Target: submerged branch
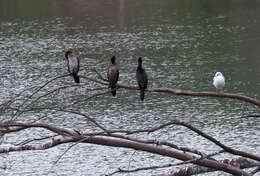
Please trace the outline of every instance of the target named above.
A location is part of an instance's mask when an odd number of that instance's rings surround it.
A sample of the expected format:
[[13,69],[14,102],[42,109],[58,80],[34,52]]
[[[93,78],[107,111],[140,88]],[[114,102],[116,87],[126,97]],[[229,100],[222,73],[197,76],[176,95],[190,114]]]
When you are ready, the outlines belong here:
[[[177,171],[173,171],[169,174],[161,174],[156,176],[188,176],[217,171],[214,169],[196,165],[190,165],[190,166],[183,168]],[[235,158],[237,159],[227,160],[222,160],[218,161],[218,162],[232,165],[241,169],[255,167],[260,165],[260,163],[257,163],[249,160],[245,158]],[[129,169],[117,168],[119,169],[110,174],[107,175],[110,176],[111,176],[117,173],[128,173],[141,171],[146,170],[157,169],[169,167],[177,166],[177,165],[189,163],[190,162],[181,162],[183,163],[171,164],[166,164],[158,166],[140,167],[141,168]]]
[[118,170],[117,170],[112,173],[105,175],[107,176],[111,176],[118,173],[128,173],[142,171],[147,170],[158,169],[163,168],[170,167],[174,166],[171,164],[164,164],[166,165],[156,166],[152,166],[139,168],[133,169],[128,169],[118,168]]
[[259,118],[260,116],[260,115],[256,114],[252,114],[254,115],[245,115],[239,118],[250,118],[248,117]]
[[[177,171],[174,171],[169,174],[159,175],[162,176],[188,176],[200,174],[205,173],[217,171],[215,169],[204,167],[196,165],[192,165],[181,169]],[[260,164],[260,162],[257,163],[242,157],[238,158],[230,160],[222,160],[218,162],[228,164],[241,169],[249,168],[259,166]]]
[[253,174],[253,175],[260,171],[260,166],[258,167],[254,170],[250,173]]

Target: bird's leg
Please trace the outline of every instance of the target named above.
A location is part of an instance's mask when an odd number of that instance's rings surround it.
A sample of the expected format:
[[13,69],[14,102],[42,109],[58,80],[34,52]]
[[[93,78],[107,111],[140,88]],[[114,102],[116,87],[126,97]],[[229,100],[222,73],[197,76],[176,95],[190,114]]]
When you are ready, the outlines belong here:
[[216,87],[216,94],[219,95],[224,94],[223,90],[221,89],[217,89]]
[[219,95],[220,93],[217,87],[216,89],[216,94]]

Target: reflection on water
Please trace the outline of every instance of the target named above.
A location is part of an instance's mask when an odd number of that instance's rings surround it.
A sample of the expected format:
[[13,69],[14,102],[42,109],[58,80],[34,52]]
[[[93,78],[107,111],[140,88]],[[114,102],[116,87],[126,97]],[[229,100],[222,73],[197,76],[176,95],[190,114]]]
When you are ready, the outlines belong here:
[[[112,1],[106,0],[96,1],[70,0],[72,1],[52,0],[40,1],[30,0],[8,1],[0,1],[0,60],[2,67],[0,71],[1,76],[0,97],[2,101],[28,87],[41,84],[55,75],[65,73],[64,51],[71,47],[81,56],[81,74],[89,75],[95,67],[105,76],[109,57],[114,54],[119,58],[120,74],[120,82],[127,84],[136,84],[135,73],[138,57],[142,56],[144,60],[144,65],[149,75],[149,87],[166,87],[196,91],[214,91],[212,84],[212,79],[216,71],[221,71],[226,78],[226,92],[239,93],[260,99],[260,44],[260,20],[259,1],[246,2],[238,0],[207,2],[209,1],[152,1],[130,1],[120,0]],[[188,122],[218,139],[229,146],[250,152],[259,151],[259,119],[244,119],[238,118],[245,114],[260,113],[259,109],[253,105],[235,100],[191,97],[171,96],[161,93],[147,93],[144,103],[139,102],[139,92],[123,90],[119,90],[116,99],[106,96],[87,103],[82,103],[79,110],[95,118],[104,125],[114,128],[136,129],[161,124],[175,118]],[[80,144],[73,147],[54,168],[52,164],[57,158],[69,145],[64,145],[44,151],[13,153],[6,156],[3,165],[12,166],[10,169],[0,170],[4,175],[31,175],[36,173],[40,175],[47,175],[66,174],[81,175],[87,171],[89,175],[103,175],[114,171],[118,166],[133,167],[164,164],[177,161],[167,158],[163,158],[145,153],[122,149],[114,149],[106,147]],[[197,148],[208,153],[218,150],[215,146],[184,128],[172,127],[150,135],[144,135],[144,139],[157,138],[171,141],[177,144]],[[50,115],[41,121],[84,131],[93,130],[91,125],[83,119],[62,114]],[[57,107],[60,101],[67,103],[74,96],[87,98],[90,94],[83,89],[78,89],[63,94],[57,98]],[[149,175],[168,172],[168,170],[149,171]],[[6,137],[6,141],[16,141],[15,135]],[[33,114],[23,119],[35,118]],[[147,175],[146,171],[138,175]]]

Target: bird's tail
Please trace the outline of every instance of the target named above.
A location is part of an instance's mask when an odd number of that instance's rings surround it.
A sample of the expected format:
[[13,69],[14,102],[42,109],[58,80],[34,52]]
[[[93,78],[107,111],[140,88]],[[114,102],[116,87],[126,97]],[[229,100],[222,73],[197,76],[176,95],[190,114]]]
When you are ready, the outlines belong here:
[[74,74],[73,76],[76,83],[80,83],[80,80],[78,75]]
[[116,96],[116,86],[112,86],[111,88],[111,92],[113,96]]
[[141,89],[140,92],[140,99],[143,101],[144,100],[145,90],[146,89]]

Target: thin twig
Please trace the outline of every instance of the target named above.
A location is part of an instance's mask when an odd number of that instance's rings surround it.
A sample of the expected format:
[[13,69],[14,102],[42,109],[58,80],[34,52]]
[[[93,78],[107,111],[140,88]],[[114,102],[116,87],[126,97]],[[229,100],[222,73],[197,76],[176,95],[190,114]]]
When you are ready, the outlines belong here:
[[51,136],[47,136],[40,138],[36,138],[28,140],[30,139],[28,139],[17,144],[14,145],[16,146],[25,145],[31,143],[31,142],[40,141],[51,138],[58,136],[59,135],[49,135]]
[[98,72],[96,68],[94,68],[94,71],[98,76],[101,80],[108,82],[108,79],[106,79]]
[[253,175],[257,173],[260,171],[260,167],[258,167],[250,173]]
[[73,147],[85,140],[87,139],[85,138],[82,139],[71,145],[62,153],[54,163],[53,166],[57,164],[62,157]]
[[77,104],[81,102],[85,102],[95,97],[96,97],[100,96],[105,95],[111,92],[112,91],[105,91],[107,92],[98,93],[91,96],[85,99],[81,100],[79,100],[75,101],[68,105],[62,108],[63,109],[68,108],[66,107],[71,107],[73,105]]
[[[42,89],[50,83],[55,80],[61,78],[69,76],[71,74],[63,74],[65,75],[60,75],[53,78],[48,81],[41,86],[28,97],[27,100],[26,100],[17,108],[20,109],[24,104],[25,106],[25,102],[26,104],[29,99],[30,99]],[[14,120],[15,117],[19,111],[17,111],[13,116],[11,119]]]
[[104,85],[110,85],[106,82],[103,82],[95,79],[93,78],[87,77],[89,76],[80,75],[78,76],[84,79],[86,79],[90,81],[98,83]]
[[141,171],[147,170],[158,169],[169,167],[171,167],[174,165],[170,164],[164,164],[166,165],[156,166],[152,166],[139,168],[133,169],[129,169],[117,168],[119,169],[109,174],[107,174],[107,176],[111,176],[117,173],[129,173]]
[[205,133],[204,133],[196,128],[186,123],[175,120],[173,120],[172,123],[176,125],[179,125],[184,126],[200,135],[201,136],[216,144],[218,146],[225,150],[227,152],[231,153],[235,155],[237,155],[249,158],[255,160],[260,161],[260,156],[255,155],[245,152],[233,149],[221,143],[221,142],[210,136]]
[[109,130],[108,130],[97,122],[95,119],[90,117],[85,114],[79,112],[71,111],[73,110],[68,110],[60,108],[56,108],[44,107],[33,107],[35,108],[31,108],[31,109],[27,111],[42,110],[50,110],[54,111],[65,112],[78,115],[84,117],[93,123],[99,128],[103,130],[104,132],[109,133]]

